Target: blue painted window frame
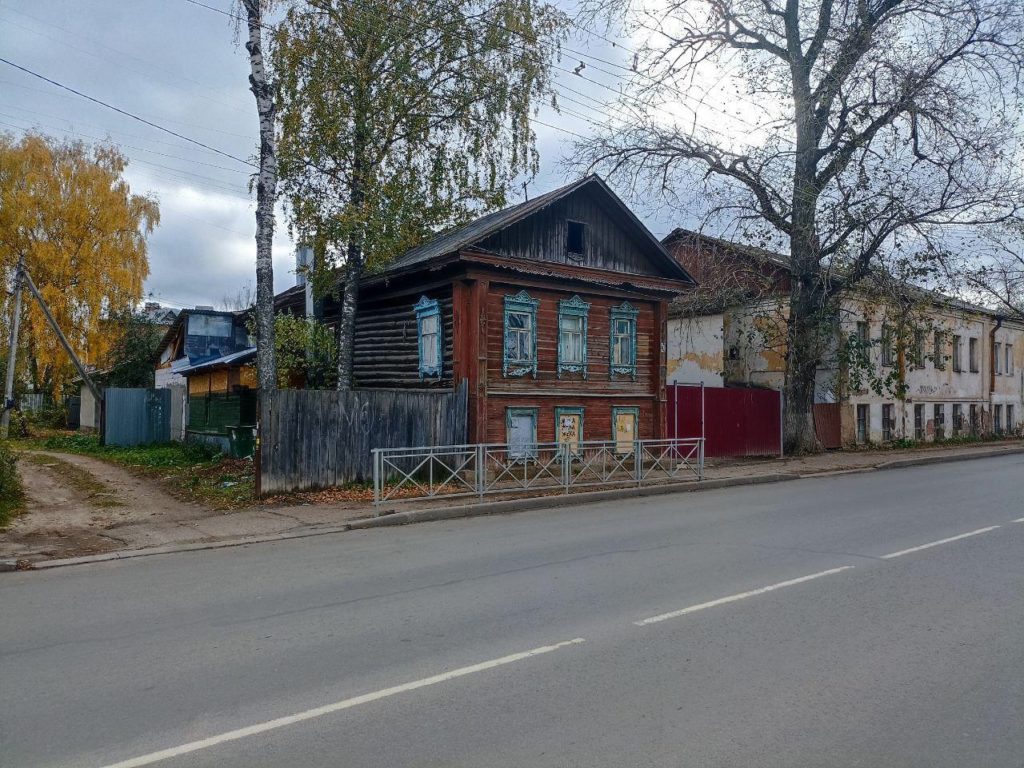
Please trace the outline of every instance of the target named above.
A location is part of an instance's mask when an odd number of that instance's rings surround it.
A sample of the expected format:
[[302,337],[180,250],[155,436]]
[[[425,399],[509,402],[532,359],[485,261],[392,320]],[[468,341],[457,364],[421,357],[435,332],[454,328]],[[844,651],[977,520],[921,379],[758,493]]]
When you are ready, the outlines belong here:
[[[506,443],[509,447],[509,459],[517,459],[536,458],[537,434],[539,409],[535,407],[506,407]],[[520,456],[513,456],[510,438],[510,433],[513,417],[525,416],[530,418],[532,422],[532,448]]]
[[[510,377],[521,377],[531,373],[536,379],[537,371],[537,308],[540,303],[538,299],[534,299],[524,290],[513,296],[506,295],[504,299],[503,346],[503,376]],[[529,341],[530,359],[526,360],[510,358],[509,353],[510,342],[513,336],[509,321],[510,315],[519,313],[530,316],[530,337]]]
[[[580,373],[586,378],[588,354],[587,349],[588,323],[590,304],[582,300],[578,295],[574,295],[571,299],[559,301],[557,340],[557,374],[560,378],[563,372]],[[562,329],[562,317],[577,317],[582,319],[581,326],[582,338],[581,361],[568,361],[563,358]]]
[[[440,378],[443,370],[443,324],[441,320],[439,302],[435,299],[431,299],[424,295],[414,307],[417,321],[417,341],[419,368],[419,375],[421,379],[428,378]],[[424,340],[423,329],[424,321],[432,317],[437,317],[437,329],[435,345],[436,365],[429,365],[424,362]]]
[[[628,375],[635,380],[637,371],[637,319],[639,311],[627,301],[616,307],[611,307],[610,312],[609,337],[609,374],[611,378],[617,375]],[[629,352],[627,362],[614,363],[614,354],[616,335],[616,321],[628,321],[629,335]]]

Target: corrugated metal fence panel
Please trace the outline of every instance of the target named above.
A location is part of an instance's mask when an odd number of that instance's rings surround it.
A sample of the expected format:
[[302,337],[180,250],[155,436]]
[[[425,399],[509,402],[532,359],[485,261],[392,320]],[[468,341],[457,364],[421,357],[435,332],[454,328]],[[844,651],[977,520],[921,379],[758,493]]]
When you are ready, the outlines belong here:
[[261,491],[268,492],[332,487],[372,479],[372,449],[464,444],[467,432],[467,388],[463,382],[454,392],[430,392],[391,390],[357,390],[349,392],[299,390],[280,390],[262,399],[260,425]]
[[705,457],[773,456],[781,453],[781,422],[780,393],[770,390],[739,388],[720,388],[689,386],[669,386],[668,429],[669,437],[687,438],[705,436]]
[[171,391],[164,389],[107,388],[104,393],[105,403],[105,440],[108,445],[129,446],[152,443],[164,443],[170,440]]
[[842,448],[841,411],[841,405],[837,403],[819,403],[813,405],[813,415],[816,434],[818,440],[824,448],[830,449]]

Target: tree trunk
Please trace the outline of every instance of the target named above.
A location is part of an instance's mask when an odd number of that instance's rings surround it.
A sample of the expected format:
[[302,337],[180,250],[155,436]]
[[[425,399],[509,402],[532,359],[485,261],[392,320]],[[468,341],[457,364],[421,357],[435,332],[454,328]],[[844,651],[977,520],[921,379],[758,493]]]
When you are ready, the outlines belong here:
[[786,24],[794,91],[794,117],[796,136],[792,208],[792,228],[790,234],[791,280],[784,393],[784,448],[786,453],[807,453],[819,450],[813,422],[813,409],[816,373],[821,356],[822,327],[824,290],[821,282],[820,245],[816,229],[817,204],[820,192],[817,186],[818,138],[810,86],[810,70],[802,54],[797,4],[787,5]]
[[[338,333],[337,378],[337,390],[350,392],[353,383],[352,379],[354,347],[354,329],[361,279],[365,261],[363,231],[359,227],[348,235],[346,258],[347,266]],[[365,92],[361,90],[354,99],[356,115],[356,123],[353,134],[352,169],[349,193],[350,208],[357,211],[361,209],[365,200],[364,174],[368,166],[366,155],[369,142],[369,107]]]
[[801,454],[814,452],[820,449],[814,428],[813,413],[816,374],[821,354],[822,328],[822,316],[818,292],[810,286],[799,286],[799,281],[794,279],[790,300],[790,313],[787,329],[787,353],[784,389],[784,445],[786,454]]
[[256,237],[256,302],[255,309],[257,345],[257,377],[260,390],[268,393],[276,389],[275,339],[274,334],[274,301],[272,248],[274,228],[274,206],[276,198],[277,170],[275,132],[275,106],[273,89],[268,81],[263,59],[261,42],[262,24],[262,0],[241,0],[247,12],[248,38],[246,45],[250,62],[250,86],[256,101],[260,126],[260,158],[257,182]]
[[[354,329],[362,269],[361,262],[357,265],[349,255],[349,267],[344,285],[340,320],[338,332],[337,389],[341,391],[350,391],[352,387],[354,335]],[[358,249],[358,245],[350,243],[349,254]]]

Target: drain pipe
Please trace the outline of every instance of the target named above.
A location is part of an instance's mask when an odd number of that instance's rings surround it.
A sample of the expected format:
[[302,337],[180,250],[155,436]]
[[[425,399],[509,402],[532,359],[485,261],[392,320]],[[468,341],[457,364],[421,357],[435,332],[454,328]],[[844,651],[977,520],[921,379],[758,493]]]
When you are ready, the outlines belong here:
[[989,333],[990,351],[989,390],[989,411],[991,420],[994,410],[993,399],[996,386],[995,374],[997,359],[995,348],[995,339],[996,333],[1002,326],[1005,318],[1001,315],[995,315],[996,323]]

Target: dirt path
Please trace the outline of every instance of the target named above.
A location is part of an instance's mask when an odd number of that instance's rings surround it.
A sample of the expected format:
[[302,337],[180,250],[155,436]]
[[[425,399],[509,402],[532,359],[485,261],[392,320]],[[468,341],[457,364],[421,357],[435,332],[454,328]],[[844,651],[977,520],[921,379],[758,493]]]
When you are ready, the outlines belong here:
[[264,507],[219,511],[175,499],[153,482],[111,463],[90,457],[56,452],[25,451],[18,464],[26,494],[26,511],[0,532],[0,558],[34,560],[70,557],[113,551],[274,534],[313,527],[333,526],[345,520],[367,515],[367,505],[320,507],[312,505]]
[[26,494],[26,511],[12,522],[0,535],[0,557],[54,557],[98,553],[131,546],[146,546],[163,543],[159,531],[162,527],[177,528],[182,523],[209,515],[210,511],[174,499],[152,484],[112,464],[82,456],[44,452],[25,452],[18,464]]

